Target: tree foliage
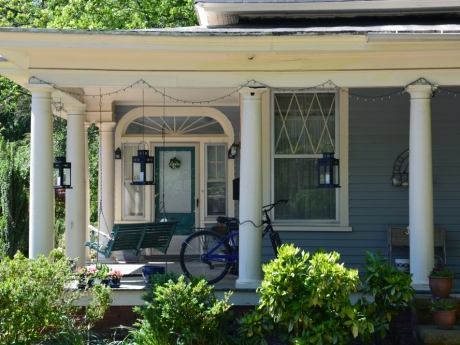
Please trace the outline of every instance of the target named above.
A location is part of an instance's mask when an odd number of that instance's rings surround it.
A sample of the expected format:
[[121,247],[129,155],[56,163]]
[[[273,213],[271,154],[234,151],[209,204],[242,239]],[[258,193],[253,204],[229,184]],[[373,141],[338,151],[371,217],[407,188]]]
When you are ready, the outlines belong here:
[[193,7],[193,0],[81,0],[44,0],[40,1],[30,0],[0,0],[0,26],[7,27],[23,27],[46,28],[91,30],[119,30],[161,28],[196,25],[197,21]]

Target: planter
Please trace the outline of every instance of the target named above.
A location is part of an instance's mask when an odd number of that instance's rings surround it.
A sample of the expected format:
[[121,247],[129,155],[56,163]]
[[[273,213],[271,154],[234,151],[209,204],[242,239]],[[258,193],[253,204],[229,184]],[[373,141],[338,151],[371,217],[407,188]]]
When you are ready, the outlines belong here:
[[121,279],[119,278],[112,278],[110,281],[110,287],[113,288],[119,288],[121,285]]
[[397,270],[407,273],[410,271],[410,260],[408,259],[395,259],[395,266]]
[[454,278],[446,277],[433,277],[429,276],[429,284],[430,290],[433,296],[436,297],[438,296],[442,298],[448,298],[452,288],[452,279]]
[[145,283],[148,284],[150,283],[151,276],[155,274],[164,274],[165,272],[165,268],[161,266],[149,266],[147,265],[142,268],[142,273]]
[[449,311],[433,311],[434,319],[436,325],[437,325],[438,329],[445,330],[451,330],[455,324],[456,318],[456,310],[451,310]]

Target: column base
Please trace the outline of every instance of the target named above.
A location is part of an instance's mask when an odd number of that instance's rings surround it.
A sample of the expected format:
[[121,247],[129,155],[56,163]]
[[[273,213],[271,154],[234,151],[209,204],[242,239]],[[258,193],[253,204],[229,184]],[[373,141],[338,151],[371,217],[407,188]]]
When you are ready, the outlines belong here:
[[235,287],[239,289],[254,289],[254,290],[261,286],[261,284],[262,280],[250,280],[238,278],[235,283]]
[[429,284],[429,282],[412,282],[411,286],[413,287],[415,291],[419,292],[426,291],[430,291]]

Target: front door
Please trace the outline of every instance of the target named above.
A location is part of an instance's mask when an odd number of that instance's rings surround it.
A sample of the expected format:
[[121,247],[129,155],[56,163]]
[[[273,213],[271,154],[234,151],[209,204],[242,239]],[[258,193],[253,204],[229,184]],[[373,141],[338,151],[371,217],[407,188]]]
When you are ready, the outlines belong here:
[[156,175],[155,198],[155,221],[160,221],[165,218],[169,221],[179,221],[174,235],[183,235],[190,234],[190,229],[195,226],[195,147],[158,147],[154,150],[156,159],[155,164]]

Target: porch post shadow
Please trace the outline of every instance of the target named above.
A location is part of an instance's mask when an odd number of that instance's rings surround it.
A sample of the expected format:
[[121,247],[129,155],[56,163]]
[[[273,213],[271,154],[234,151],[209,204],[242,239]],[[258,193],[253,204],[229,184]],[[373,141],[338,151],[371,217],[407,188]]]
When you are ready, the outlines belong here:
[[262,108],[262,94],[267,90],[264,88],[252,88],[246,87],[239,90],[241,97],[241,139],[240,172],[240,199],[239,204],[240,208],[239,215],[240,222],[251,221],[240,225],[239,242],[239,277],[234,285],[238,288],[249,288],[254,289],[260,286],[262,279],[262,229],[253,225],[260,225],[262,221]]
[[410,169],[409,202],[410,259],[410,270],[413,275],[413,285],[428,289],[428,275],[434,263],[434,221],[433,198],[432,153],[431,114],[430,106],[432,89],[432,85],[411,85],[407,89],[411,97],[410,115],[409,162]]

